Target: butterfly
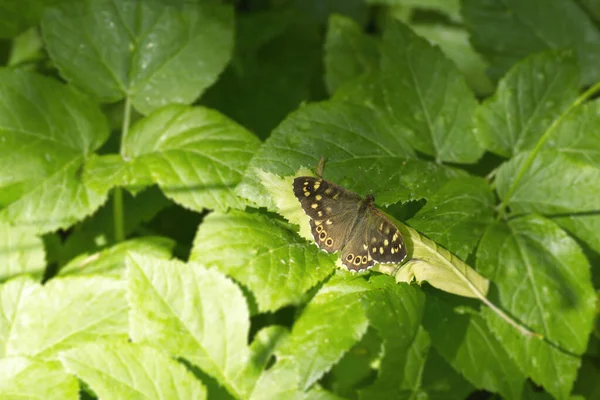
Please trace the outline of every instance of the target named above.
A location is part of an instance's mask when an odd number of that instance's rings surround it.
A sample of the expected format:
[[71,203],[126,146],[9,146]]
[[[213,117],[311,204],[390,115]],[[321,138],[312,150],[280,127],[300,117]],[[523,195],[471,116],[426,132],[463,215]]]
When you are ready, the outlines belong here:
[[380,211],[374,205],[374,195],[368,195],[364,200],[357,194],[324,179],[308,176],[294,178],[293,185],[294,194],[300,202],[303,209],[310,219],[311,232],[318,247],[330,253],[341,251],[342,264],[352,271],[360,271],[370,268],[376,263],[401,263],[407,255],[406,247],[402,235],[394,224]]

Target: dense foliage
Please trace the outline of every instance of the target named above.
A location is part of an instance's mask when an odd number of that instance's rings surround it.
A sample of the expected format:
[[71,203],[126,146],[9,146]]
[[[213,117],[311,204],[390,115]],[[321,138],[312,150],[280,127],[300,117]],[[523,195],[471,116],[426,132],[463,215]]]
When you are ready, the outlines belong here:
[[[600,397],[600,334],[594,328],[600,259],[600,100],[600,8],[594,0],[0,0],[0,237],[0,398],[89,399],[346,399],[463,398],[555,399]],[[352,274],[340,267],[338,256],[318,250],[309,232],[308,220],[291,190],[294,176],[312,174],[321,157],[326,158],[324,177],[364,196],[369,193],[402,231],[409,251],[405,265],[380,265],[368,273]]]

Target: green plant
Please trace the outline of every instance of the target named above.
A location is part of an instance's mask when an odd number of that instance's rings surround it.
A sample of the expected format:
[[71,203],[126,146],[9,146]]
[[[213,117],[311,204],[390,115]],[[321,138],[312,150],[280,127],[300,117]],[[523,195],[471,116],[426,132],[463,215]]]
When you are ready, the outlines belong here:
[[[203,399],[466,398],[598,397],[598,335],[594,328],[600,234],[600,103],[594,98],[600,86],[600,10],[593,1],[549,0],[457,1],[411,0],[238,2],[143,0],[28,1],[2,0],[0,10],[0,104],[0,398]],[[292,177],[311,173],[321,157],[327,158],[324,177],[364,196],[370,193],[404,233],[409,260],[401,267],[380,264],[369,274],[353,274],[336,267],[337,257],[319,250],[312,242],[307,219],[292,192]]]

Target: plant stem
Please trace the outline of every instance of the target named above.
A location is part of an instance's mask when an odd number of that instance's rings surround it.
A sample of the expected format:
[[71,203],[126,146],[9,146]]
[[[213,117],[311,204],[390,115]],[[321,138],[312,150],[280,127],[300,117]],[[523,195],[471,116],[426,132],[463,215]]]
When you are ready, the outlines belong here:
[[600,81],[587,90],[574,101],[559,117],[554,120],[550,126],[538,141],[535,147],[529,154],[525,161],[521,166],[516,175],[516,176],[503,199],[498,209],[497,221],[503,219],[507,207],[510,200],[520,181],[530,167],[538,153],[540,151],[547,140],[557,127],[571,111],[593,95],[600,90]]
[[[124,209],[122,188],[116,186],[113,191],[113,214],[114,238],[116,242],[121,242],[125,240],[124,219]],[[121,157],[126,161],[129,160],[125,150],[125,145],[130,123],[131,111],[131,101],[129,96],[126,96],[124,105],[122,129],[121,131],[120,152]]]

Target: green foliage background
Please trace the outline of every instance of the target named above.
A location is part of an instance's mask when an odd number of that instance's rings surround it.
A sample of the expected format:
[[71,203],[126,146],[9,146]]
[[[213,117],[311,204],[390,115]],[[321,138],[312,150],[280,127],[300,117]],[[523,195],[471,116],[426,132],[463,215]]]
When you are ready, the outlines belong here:
[[[598,398],[600,394],[600,330],[595,328],[600,259],[600,8],[594,0],[387,0],[0,0],[0,398],[207,399],[486,399]],[[325,177],[362,195],[374,192],[377,204],[401,224],[410,258],[401,269],[389,265],[358,276],[336,267],[337,256],[319,251],[306,233],[307,221],[290,189],[293,176],[313,169],[322,156],[326,157]]]

